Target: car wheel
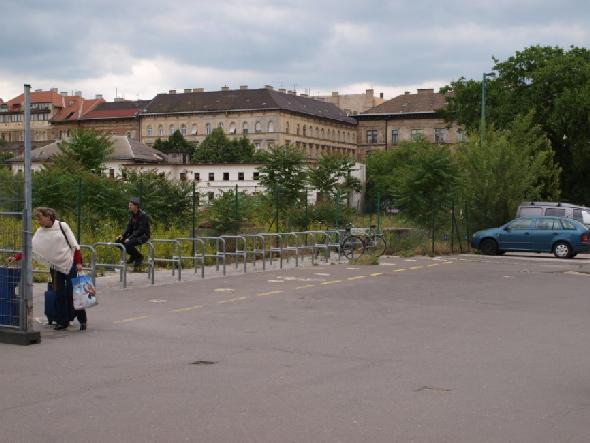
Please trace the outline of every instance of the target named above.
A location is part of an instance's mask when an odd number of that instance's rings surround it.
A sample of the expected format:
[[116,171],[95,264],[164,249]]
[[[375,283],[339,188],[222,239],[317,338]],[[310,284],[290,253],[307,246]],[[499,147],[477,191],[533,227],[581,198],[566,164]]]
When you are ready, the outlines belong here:
[[485,255],[496,255],[498,250],[498,246],[495,240],[493,239],[488,238],[481,241],[479,250]]
[[554,246],[553,251],[554,255],[559,258],[571,258],[573,253],[571,247],[568,243],[564,242],[557,242]]

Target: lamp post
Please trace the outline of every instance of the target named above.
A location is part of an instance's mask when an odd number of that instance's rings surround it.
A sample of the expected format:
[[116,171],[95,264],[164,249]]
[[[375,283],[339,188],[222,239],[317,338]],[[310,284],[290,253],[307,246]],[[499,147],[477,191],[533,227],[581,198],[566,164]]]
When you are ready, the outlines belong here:
[[486,78],[493,78],[497,75],[493,73],[483,73],[482,78],[481,101],[481,109],[480,132],[480,142],[482,145],[485,141],[485,131],[486,127],[485,114],[485,109],[486,87]]

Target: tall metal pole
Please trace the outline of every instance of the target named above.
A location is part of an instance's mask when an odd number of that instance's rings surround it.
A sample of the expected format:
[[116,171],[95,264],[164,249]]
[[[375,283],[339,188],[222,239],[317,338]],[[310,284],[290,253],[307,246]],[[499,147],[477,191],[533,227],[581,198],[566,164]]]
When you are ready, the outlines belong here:
[[23,226],[23,250],[24,258],[22,265],[21,281],[23,289],[21,299],[20,314],[20,330],[29,332],[33,332],[33,286],[32,263],[32,181],[31,158],[31,129],[30,96],[30,85],[24,85],[24,197]]
[[238,194],[238,190],[239,188],[237,183],[235,186],[235,210],[236,230],[236,235],[239,231],[239,224],[240,226],[239,219],[239,205]]
[[[196,183],[193,179],[192,200],[192,223],[191,238],[195,239],[196,235],[196,195],[195,197],[196,189]],[[192,254],[194,258],[196,250],[196,245],[193,239],[192,250]]]
[[495,73],[483,73],[482,78],[481,102],[480,125],[480,144],[485,144],[486,121],[485,112],[486,90],[486,79],[489,77],[494,77]]

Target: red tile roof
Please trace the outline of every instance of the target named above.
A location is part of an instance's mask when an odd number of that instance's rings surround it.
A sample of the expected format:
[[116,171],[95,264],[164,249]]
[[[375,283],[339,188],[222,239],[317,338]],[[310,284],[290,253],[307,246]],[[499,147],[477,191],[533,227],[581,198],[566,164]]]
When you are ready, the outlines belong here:
[[147,105],[150,102],[146,100],[139,100],[137,101],[105,102],[100,104],[83,116],[82,120],[101,119],[126,118],[135,118]]
[[105,101],[102,99],[90,99],[88,100],[78,96],[67,96],[65,102],[66,106],[62,108],[53,116],[52,120],[53,122],[74,121],[79,119],[92,110],[98,105]]
[[445,95],[440,93],[435,93],[433,89],[418,89],[418,94],[413,94],[407,93],[398,96],[360,114],[395,114],[418,113],[433,113],[438,109],[444,108],[446,104]]
[[[64,97],[58,93],[49,91],[43,91],[39,92],[31,92],[30,95],[31,103],[50,103],[56,107],[63,107],[65,103],[68,98],[75,98],[70,96]],[[22,109],[22,105],[24,101],[24,94],[22,94],[8,101],[8,111],[17,111]]]

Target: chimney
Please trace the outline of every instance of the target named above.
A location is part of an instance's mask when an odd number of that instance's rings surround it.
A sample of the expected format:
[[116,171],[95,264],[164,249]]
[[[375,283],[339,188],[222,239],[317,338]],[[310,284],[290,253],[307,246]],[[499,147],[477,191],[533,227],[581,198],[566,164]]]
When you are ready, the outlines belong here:
[[125,102],[126,100],[122,97],[115,97],[114,100],[114,102]]
[[409,91],[405,91],[404,94],[404,95],[408,95],[411,93]]
[[382,100],[384,98],[384,94],[382,91],[379,95]]
[[174,89],[170,90],[169,89],[169,94],[176,94],[176,90]]
[[372,97],[374,94],[374,89],[366,89],[366,95]]
[[75,91],[75,96],[78,97],[82,97],[82,91]]
[[246,90],[248,89],[248,85],[240,85],[239,89],[242,90]]
[[50,92],[57,93],[58,93],[58,88],[52,88],[51,87]]
[[191,93],[192,89],[191,91],[191,88],[185,88],[184,91],[184,93]]
[[434,89],[430,88],[432,89],[425,88],[427,89],[419,89],[421,88],[417,89],[417,93],[419,94],[423,94],[434,93]]
[[103,94],[96,94],[95,97],[95,99],[103,99]]
[[265,85],[264,88],[269,90],[273,90],[274,89],[272,85]]
[[201,93],[204,92],[204,88],[193,88],[193,92],[197,93]]
[[62,91],[61,93],[60,91],[60,95],[63,97],[67,97],[67,93],[66,91]]
[[228,91],[230,90],[229,86],[226,85],[221,87],[221,91]]
[[284,88],[280,88],[278,91],[282,93],[286,93],[286,89]]
[[331,93],[332,97],[336,97],[340,94],[336,91],[334,91]]
[[308,97],[308,94],[304,93],[301,93],[300,96],[303,97]]
[[35,92],[41,92],[44,90],[40,89],[35,89],[34,93]]

